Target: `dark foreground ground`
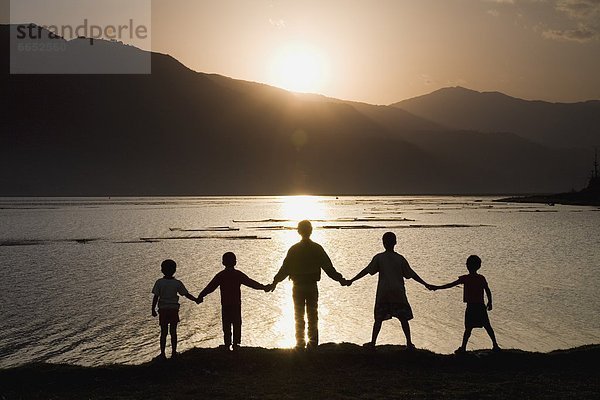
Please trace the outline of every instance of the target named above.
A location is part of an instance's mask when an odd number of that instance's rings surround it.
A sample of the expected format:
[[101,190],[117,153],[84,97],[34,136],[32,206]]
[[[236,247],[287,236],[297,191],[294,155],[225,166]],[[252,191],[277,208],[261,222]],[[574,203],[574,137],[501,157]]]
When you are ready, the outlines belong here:
[[440,355],[423,350],[408,352],[399,346],[382,346],[372,353],[352,344],[325,344],[317,352],[301,353],[278,349],[244,348],[236,353],[226,353],[217,349],[194,349],[183,354],[175,361],[153,362],[138,366],[111,366],[95,368],[40,364],[0,371],[0,399],[276,399],[389,399],[393,398],[470,399],[598,399],[600,395],[599,373],[600,345],[587,346],[571,350],[546,353],[531,353],[515,350],[508,350],[498,353],[479,351],[460,356]]

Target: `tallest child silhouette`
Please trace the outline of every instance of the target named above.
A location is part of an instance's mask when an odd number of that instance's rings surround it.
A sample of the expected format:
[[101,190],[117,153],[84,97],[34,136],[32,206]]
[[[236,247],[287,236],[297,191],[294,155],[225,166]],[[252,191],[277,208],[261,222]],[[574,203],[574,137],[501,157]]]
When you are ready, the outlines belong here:
[[[290,248],[279,271],[275,276],[270,288],[274,290],[277,284],[287,277],[293,281],[293,296],[296,330],[296,349],[303,349],[313,349],[317,347],[319,342],[318,331],[318,288],[317,283],[321,277],[321,268],[332,279],[343,285],[349,284],[335,269],[329,257],[321,245],[312,241],[310,237],[313,229],[310,221],[304,220],[299,223],[297,229],[302,239]],[[308,346],[305,339],[305,312],[308,320]]]

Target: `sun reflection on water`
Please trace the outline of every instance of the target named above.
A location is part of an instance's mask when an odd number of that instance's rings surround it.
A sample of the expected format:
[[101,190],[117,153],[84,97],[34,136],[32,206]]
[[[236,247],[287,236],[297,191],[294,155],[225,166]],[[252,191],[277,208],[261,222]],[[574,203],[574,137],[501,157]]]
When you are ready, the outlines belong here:
[[[311,239],[323,245],[323,241],[326,240],[322,230],[318,228],[323,225],[323,221],[330,218],[330,211],[327,198],[316,196],[310,196],[302,195],[300,196],[289,196],[281,198],[280,208],[281,218],[290,221],[290,226],[295,228],[298,222],[305,220],[311,221],[314,229]],[[290,230],[283,233],[283,241],[282,245],[287,249],[294,244],[299,241],[300,238],[295,230]]]
[[298,196],[292,196],[282,197],[281,210],[284,218],[294,221],[322,219],[326,218],[328,214],[328,207],[326,203],[326,199],[318,196],[311,196],[302,195]]
[[282,282],[277,289],[281,291],[278,300],[279,301],[280,313],[273,326],[273,330],[277,339],[275,345],[279,348],[291,348],[295,346],[295,331],[294,310],[292,296],[292,284],[287,282]]

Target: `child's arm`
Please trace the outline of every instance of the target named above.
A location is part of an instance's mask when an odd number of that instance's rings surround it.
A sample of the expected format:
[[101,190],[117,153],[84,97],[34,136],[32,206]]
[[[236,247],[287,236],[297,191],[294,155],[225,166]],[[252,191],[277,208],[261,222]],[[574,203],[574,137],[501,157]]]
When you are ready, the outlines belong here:
[[246,275],[242,273],[242,278],[241,283],[246,286],[257,290],[262,290],[266,292],[270,289],[270,285],[264,285],[250,278]]
[[349,286],[349,282],[335,269],[330,258],[322,248],[320,264],[321,262],[321,269],[333,280],[339,282],[343,286]]
[[197,298],[188,293],[186,294],[183,295],[183,296],[192,301],[197,303],[199,302]]
[[156,308],[159,298],[159,296],[155,294],[152,301],[152,316],[155,317],[157,316]]
[[428,289],[431,290],[433,290],[433,285],[431,285],[424,281],[417,273],[413,271],[413,274],[412,279],[420,283]]
[[456,281],[443,285],[438,285],[440,286],[434,285],[430,285],[432,289],[430,290],[435,290],[446,289],[454,287],[460,284],[461,283],[460,280],[456,280]]
[[492,300],[492,295],[491,291],[487,285],[484,289],[488,299],[487,309],[490,311],[493,309]]
[[218,279],[219,275],[216,275],[211,281],[199,294],[197,299],[197,303],[199,303],[203,302],[203,298],[214,291],[218,288],[220,284],[220,280]]
[[267,286],[268,291],[273,292],[277,286],[278,283],[283,281],[285,278],[289,276],[289,261],[290,253],[288,250],[288,253],[282,264],[282,265],[277,273],[274,277],[272,283],[268,285]]
[[199,303],[197,298],[191,295],[185,287],[183,283],[184,282],[179,281],[179,285],[177,291],[178,294],[185,297],[190,300],[196,302],[197,304]]
[[354,277],[348,281],[348,286],[349,286],[354,282],[360,279],[369,274],[370,269],[370,265],[366,267],[361,271]]

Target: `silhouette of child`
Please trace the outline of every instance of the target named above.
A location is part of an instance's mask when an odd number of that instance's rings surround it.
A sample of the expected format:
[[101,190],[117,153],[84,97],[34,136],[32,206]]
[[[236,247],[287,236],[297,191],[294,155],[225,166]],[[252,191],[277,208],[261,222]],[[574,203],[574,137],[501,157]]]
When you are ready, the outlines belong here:
[[[224,337],[224,348],[228,350],[233,344],[233,350],[237,350],[241,342],[241,327],[242,323],[241,310],[241,293],[240,286],[244,285],[254,289],[268,291],[269,287],[261,284],[251,279],[244,273],[234,268],[237,263],[235,254],[231,252],[227,252],[222,257],[222,263],[225,269],[217,274],[206,287],[198,296],[198,303],[202,302],[204,297],[213,292],[218,286],[220,288],[222,311],[222,322]],[[232,326],[233,328],[233,341],[232,338]]]
[[[440,286],[432,285],[431,290],[445,289],[457,286],[463,283],[463,301],[467,304],[465,314],[465,329],[461,346],[454,352],[458,354],[466,352],[466,347],[473,328],[484,327],[493,343],[493,350],[500,350],[496,340],[495,334],[489,320],[487,311],[492,309],[492,293],[484,276],[477,273],[481,266],[481,258],[476,255],[472,255],[467,258],[466,264],[469,274],[460,276],[456,281]],[[487,296],[488,300],[487,308],[484,302],[484,290]]]
[[156,307],[158,303],[159,324],[161,329],[160,340],[161,359],[166,359],[165,351],[167,334],[170,332],[172,349],[172,358],[177,357],[177,326],[180,320],[178,312],[180,306],[178,300],[178,294],[184,296],[192,301],[197,302],[196,298],[189,294],[183,283],[173,277],[176,271],[176,262],[169,259],[161,262],[161,270],[164,276],[156,281],[152,290],[154,295],[152,303],[152,316],[157,317]]
[[401,255],[393,250],[397,242],[395,233],[387,232],[382,238],[385,251],[374,256],[370,264],[349,281],[349,285],[369,274],[373,275],[379,272],[379,276],[374,313],[374,322],[371,342],[365,343],[365,347],[374,347],[383,322],[394,317],[399,319],[406,338],[407,348],[411,350],[415,348],[411,338],[409,321],[414,317],[405,292],[404,278],[413,279],[428,288],[431,287],[412,270],[407,260]]
[[[311,222],[307,220],[298,222],[297,231],[302,240],[290,247],[281,267],[275,276],[269,290],[274,291],[278,283],[288,277],[293,283],[292,296],[294,307],[296,350],[302,350],[307,349],[311,351],[318,349],[319,338],[318,319],[318,300],[319,296],[318,283],[321,278],[321,269],[331,278],[345,286],[349,285],[348,281],[335,269],[329,257],[321,245],[311,240],[313,229]],[[308,345],[305,339],[305,321],[307,324]]]

